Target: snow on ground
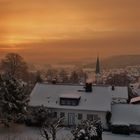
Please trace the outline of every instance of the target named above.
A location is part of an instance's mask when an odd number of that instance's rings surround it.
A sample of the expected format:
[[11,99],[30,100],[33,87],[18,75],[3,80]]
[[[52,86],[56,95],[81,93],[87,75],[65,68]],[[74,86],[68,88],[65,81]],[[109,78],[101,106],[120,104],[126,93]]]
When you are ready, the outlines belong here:
[[[12,139],[17,140],[46,140],[44,139],[40,136],[40,130],[37,128],[21,126],[15,127],[9,128],[9,129],[2,127],[0,127],[0,140],[14,140]],[[131,136],[123,135],[116,135],[111,133],[105,132],[103,134],[103,140],[140,140],[140,135],[129,135]],[[68,128],[62,128],[64,129],[60,130],[57,136],[58,137],[60,138],[58,139],[56,140],[72,140],[72,136],[70,132],[71,130]]]
[[104,132],[103,135],[103,140],[140,140],[140,135],[129,135],[131,136],[123,135],[118,135],[110,133],[108,133]]

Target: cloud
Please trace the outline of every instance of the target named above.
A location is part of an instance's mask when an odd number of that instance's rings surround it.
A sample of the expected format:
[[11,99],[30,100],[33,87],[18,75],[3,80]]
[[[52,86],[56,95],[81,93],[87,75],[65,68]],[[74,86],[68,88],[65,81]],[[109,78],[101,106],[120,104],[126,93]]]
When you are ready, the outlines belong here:
[[[140,36],[140,14],[139,9],[140,1],[138,0],[73,0],[0,0],[0,44],[7,45],[13,45],[18,44],[18,48],[12,51],[17,51],[25,56],[29,60],[34,61],[55,61],[53,60],[63,61],[64,59],[69,61],[74,60],[81,59],[89,59],[95,57],[98,51],[105,57],[111,55],[131,53],[137,54],[139,50],[140,42],[139,40]],[[5,53],[11,51],[11,47],[5,47],[5,50],[1,45],[0,48]],[[22,47],[22,51],[18,49]]]

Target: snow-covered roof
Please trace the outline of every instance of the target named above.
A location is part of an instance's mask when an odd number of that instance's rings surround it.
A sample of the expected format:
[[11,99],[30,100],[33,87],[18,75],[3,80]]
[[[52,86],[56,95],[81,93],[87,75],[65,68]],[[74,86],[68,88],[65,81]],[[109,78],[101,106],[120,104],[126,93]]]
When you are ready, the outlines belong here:
[[62,94],[58,97],[63,98],[67,98],[74,99],[78,99],[82,96],[80,94],[76,93],[68,93],[70,94],[66,93],[64,94]]
[[[69,109],[81,110],[100,111],[110,111],[111,109],[111,97],[110,93],[109,88],[108,86],[93,86],[93,91],[88,93],[89,92],[85,92],[83,86],[79,85],[69,85],[45,84],[36,84],[31,94],[30,103],[31,106],[38,106],[43,105],[48,107],[49,108]],[[63,106],[59,104],[60,100],[60,97],[65,94],[65,95],[68,94],[67,96],[72,96],[72,94],[76,95],[77,97],[81,97],[80,100],[80,102],[78,106]]]
[[110,85],[110,90],[112,97],[112,98],[123,99],[128,99],[128,88],[126,87],[115,86],[113,91],[111,86]]
[[125,124],[130,125],[140,125],[140,105],[124,104],[114,104],[116,105],[112,105],[112,114],[111,123],[115,125],[123,124],[127,125]]
[[140,96],[137,97],[133,98],[132,98],[130,102],[131,103],[133,103],[140,102]]

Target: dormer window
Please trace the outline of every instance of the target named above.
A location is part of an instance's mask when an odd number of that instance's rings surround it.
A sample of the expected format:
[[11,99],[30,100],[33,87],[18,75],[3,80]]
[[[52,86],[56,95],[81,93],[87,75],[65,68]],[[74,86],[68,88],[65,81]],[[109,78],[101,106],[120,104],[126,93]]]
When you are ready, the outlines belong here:
[[64,94],[60,96],[60,105],[71,106],[75,106],[79,105],[79,103],[81,96],[77,94]]

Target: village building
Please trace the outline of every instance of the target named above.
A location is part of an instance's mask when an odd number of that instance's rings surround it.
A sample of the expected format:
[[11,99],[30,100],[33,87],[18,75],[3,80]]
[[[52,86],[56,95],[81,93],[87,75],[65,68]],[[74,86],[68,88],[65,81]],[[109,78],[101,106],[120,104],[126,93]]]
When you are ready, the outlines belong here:
[[31,93],[30,106],[40,106],[42,105],[47,107],[52,110],[51,111],[55,113],[57,118],[64,117],[65,117],[65,125],[76,125],[82,121],[80,120],[89,120],[100,119],[102,122],[104,127],[106,127],[106,119],[105,121],[107,111],[111,111],[111,104],[110,106],[111,97],[109,93],[109,89],[107,87],[103,87],[93,86],[91,85],[84,88],[83,86],[79,85],[60,85],[54,84],[56,85],[42,84],[37,84]]
[[135,132],[140,132],[140,105],[126,104],[114,104],[114,106],[113,104],[111,108],[112,112],[112,116],[111,121],[112,126],[128,126],[130,130],[134,131]]
[[129,96],[128,95],[128,87],[114,86],[110,86],[110,88],[112,99],[112,104],[114,104],[118,103],[116,104],[120,103],[124,104],[128,103]]
[[43,106],[47,107],[50,111],[54,113],[54,117],[58,118],[62,117],[66,118],[64,120],[64,125],[72,126],[75,125],[79,124],[82,120],[99,120],[102,122],[103,128],[107,129],[108,124],[107,126],[106,116],[108,112],[111,112],[111,108],[112,104],[115,104],[122,103],[126,104],[128,100],[128,88],[126,87],[119,87],[106,85],[102,85],[101,82],[101,77],[100,62],[98,57],[97,59],[95,75],[96,73],[96,84],[94,85],[91,83],[85,83],[85,85],[61,84],[54,83],[52,84],[37,83],[31,93],[30,102],[30,106],[34,107]]
[[112,86],[94,85],[90,84],[82,85],[74,85],[46,84],[42,84],[38,83],[34,88],[31,94],[30,102],[30,106],[35,107],[40,106],[44,106],[48,108],[54,113],[56,118],[65,117],[64,124],[69,126],[73,125],[77,125],[79,123],[83,120],[97,120],[97,119],[101,120],[103,127],[103,128],[107,128],[106,117],[107,112],[111,112],[111,104],[113,100],[114,96],[115,93],[118,98],[120,97],[121,98],[119,99],[124,98],[118,95],[123,95],[126,88],[120,87],[116,87],[112,90]]

